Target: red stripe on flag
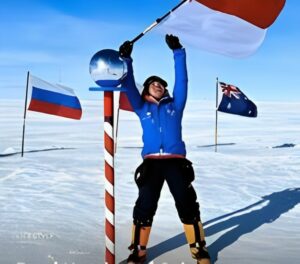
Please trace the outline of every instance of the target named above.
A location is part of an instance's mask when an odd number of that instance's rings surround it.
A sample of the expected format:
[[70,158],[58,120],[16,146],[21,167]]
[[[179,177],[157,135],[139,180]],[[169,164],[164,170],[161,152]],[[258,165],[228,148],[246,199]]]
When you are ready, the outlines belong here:
[[120,95],[119,104],[119,108],[122,110],[130,111],[133,112],[134,111],[125,92],[121,92]]
[[268,27],[275,21],[285,4],[285,0],[195,0],[198,2],[212,9],[225,13],[236,16],[253,24],[259,27],[264,29]]
[[45,102],[33,99],[32,99],[28,108],[28,110],[54,115],[78,120],[81,118],[82,112],[80,109],[76,109],[72,108]]

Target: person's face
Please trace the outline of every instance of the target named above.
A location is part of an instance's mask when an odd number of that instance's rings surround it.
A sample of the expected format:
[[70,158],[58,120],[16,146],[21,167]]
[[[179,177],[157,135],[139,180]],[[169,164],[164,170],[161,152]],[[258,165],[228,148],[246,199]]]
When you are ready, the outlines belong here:
[[165,88],[161,83],[157,82],[152,82],[149,87],[149,94],[157,99],[161,99],[161,98],[163,95],[165,91]]

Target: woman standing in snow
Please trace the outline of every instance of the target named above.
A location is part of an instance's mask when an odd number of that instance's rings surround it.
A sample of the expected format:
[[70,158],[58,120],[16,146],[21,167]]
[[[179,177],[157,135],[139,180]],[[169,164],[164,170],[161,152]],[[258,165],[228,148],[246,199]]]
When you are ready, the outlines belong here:
[[189,244],[192,257],[197,260],[197,264],[210,264],[210,257],[206,248],[203,227],[200,218],[199,206],[194,188],[191,183],[194,179],[194,174],[192,163],[186,159],[186,152],[185,145],[182,139],[181,124],[187,97],[187,82],[186,55],[185,50],[180,43],[178,37],[171,35],[166,35],[166,43],[173,52],[175,64],[175,83],[172,98],[168,93],[166,81],[157,76],[151,76],[145,80],[142,95],[138,91],[134,80],[131,55],[133,43],[129,41],[124,42],[119,49],[120,56],[126,61],[128,68],[128,73],[122,84],[127,90],[127,96],[135,112],[139,117],[143,131],[143,148],[142,153],[143,163],[136,169],[135,179],[139,189],[139,195],[133,211],[133,221],[132,240],[129,249],[132,251],[127,260],[128,263],[143,263],[146,259],[146,249],[153,219],[164,181],[166,181],[173,196],[179,216],[183,224],[187,240]]

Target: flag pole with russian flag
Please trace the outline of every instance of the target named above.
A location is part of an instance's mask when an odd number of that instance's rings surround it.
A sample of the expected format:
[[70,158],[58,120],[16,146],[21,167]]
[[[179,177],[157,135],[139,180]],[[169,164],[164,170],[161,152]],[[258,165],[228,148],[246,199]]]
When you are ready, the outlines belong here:
[[[27,77],[26,94],[25,99],[24,116],[23,125],[22,144],[22,148],[21,155],[23,158],[24,154],[25,130],[26,117],[27,109],[32,111],[63,117],[78,120],[80,120],[82,115],[82,110],[80,102],[73,89],[60,84],[53,84],[32,75],[28,70]],[[28,109],[27,105],[29,89],[31,90],[31,97]]]
[[54,84],[50,83],[32,75],[31,74],[29,78],[32,91],[31,101],[29,105],[28,110],[54,115],[77,120],[81,119],[82,114],[82,110],[81,105],[78,98],[75,94],[73,89],[60,84]]
[[27,107],[28,91],[29,83],[30,73],[28,70],[27,75],[26,90],[25,99],[24,114],[23,121],[23,125],[22,142],[21,153],[21,157],[23,157],[24,153],[24,148],[25,132],[25,127],[26,119]]

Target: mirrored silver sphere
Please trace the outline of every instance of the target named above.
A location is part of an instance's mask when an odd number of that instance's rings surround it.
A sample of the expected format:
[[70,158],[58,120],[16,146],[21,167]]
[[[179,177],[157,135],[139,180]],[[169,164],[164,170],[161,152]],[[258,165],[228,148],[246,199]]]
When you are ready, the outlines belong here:
[[124,77],[126,76],[127,72],[127,64],[119,57],[119,53],[117,51],[110,49],[104,49],[96,53],[92,58],[90,62],[89,70],[92,78],[99,86],[111,86],[115,87],[119,85]]

